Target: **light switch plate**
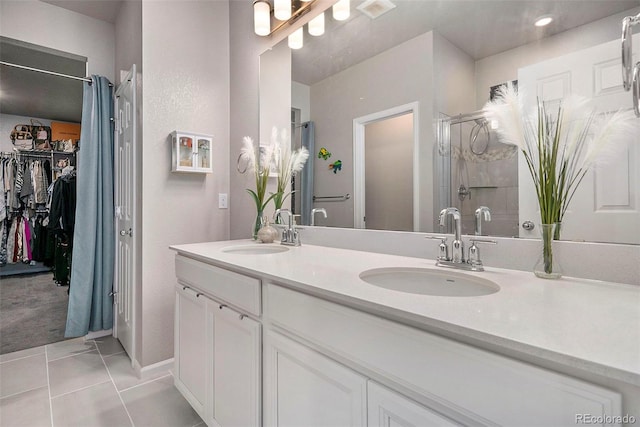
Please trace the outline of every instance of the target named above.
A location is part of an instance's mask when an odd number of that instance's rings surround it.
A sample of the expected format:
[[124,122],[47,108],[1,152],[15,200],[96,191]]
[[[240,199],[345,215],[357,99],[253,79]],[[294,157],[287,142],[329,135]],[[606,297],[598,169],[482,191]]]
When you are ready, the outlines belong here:
[[227,193],[219,193],[219,208],[222,209],[227,209],[228,207],[228,200]]

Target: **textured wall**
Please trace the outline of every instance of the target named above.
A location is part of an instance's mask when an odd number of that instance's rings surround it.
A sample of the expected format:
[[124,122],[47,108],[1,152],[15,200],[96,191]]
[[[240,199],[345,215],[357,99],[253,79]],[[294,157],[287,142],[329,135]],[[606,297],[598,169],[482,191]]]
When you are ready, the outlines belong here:
[[[172,244],[222,240],[229,239],[229,211],[218,209],[218,192],[229,193],[229,3],[225,1],[146,2],[142,2],[142,43],[144,75],[142,170],[142,352],[140,362],[143,367],[173,357],[173,308],[175,292],[174,253],[167,247]],[[169,133],[175,129],[213,135],[213,174],[189,174],[171,173]]]

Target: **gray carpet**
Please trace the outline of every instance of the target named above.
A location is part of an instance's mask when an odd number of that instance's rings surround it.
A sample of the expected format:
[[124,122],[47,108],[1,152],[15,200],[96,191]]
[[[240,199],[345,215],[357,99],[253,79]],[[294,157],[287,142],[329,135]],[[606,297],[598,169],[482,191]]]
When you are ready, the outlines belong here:
[[34,274],[51,271],[51,268],[44,266],[42,262],[37,262],[33,265],[21,263],[6,264],[5,266],[0,266],[0,277],[4,277],[16,275],[25,275]]
[[0,355],[20,350],[39,346],[63,340],[66,321],[68,298],[67,287],[57,287],[51,273],[25,276],[4,277],[0,279]]

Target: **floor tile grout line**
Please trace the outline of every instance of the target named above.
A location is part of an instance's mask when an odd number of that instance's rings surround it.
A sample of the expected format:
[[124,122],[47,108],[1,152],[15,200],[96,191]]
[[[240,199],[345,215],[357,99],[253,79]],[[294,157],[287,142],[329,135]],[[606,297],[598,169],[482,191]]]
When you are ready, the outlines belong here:
[[97,342],[96,344],[96,348],[98,348],[98,353],[101,359],[109,377],[121,403],[122,403],[124,409],[130,421],[132,427],[135,427],[135,425],[127,407],[117,387],[103,356],[102,355],[98,347]]
[[46,369],[47,383],[47,387],[49,399],[49,403],[50,417],[51,427],[54,427],[53,415],[53,411],[52,406],[53,406],[51,394],[50,380],[49,373],[49,364],[47,348],[45,345],[44,349],[45,359]]
[[50,362],[57,362],[57,361],[72,357],[87,353],[92,351],[96,351],[97,349],[97,345],[95,348],[72,354],[71,354],[54,359],[50,360]]
[[95,386],[103,385],[104,384],[109,382],[111,380],[107,380],[94,384],[88,385],[77,389],[59,394],[51,397],[51,399],[57,399],[60,397],[66,396],[73,393],[86,390]]
[[[42,355],[46,353],[46,351],[41,352],[43,353],[38,353],[26,356],[21,357],[14,359],[9,360],[0,362],[0,365],[7,363],[10,363],[16,361],[22,360],[28,358]],[[6,353],[9,354],[11,353]]]
[[147,380],[143,382],[126,388],[121,390],[119,390],[119,393],[127,392],[128,391],[141,386],[149,384],[158,380],[163,379],[171,375],[172,374],[168,372],[166,375],[163,375],[159,377]]
[[25,393],[31,392],[45,387],[44,385],[36,387],[35,387],[8,395],[0,397],[0,401],[5,399],[14,397],[19,395]]
[[102,356],[106,359],[107,358],[113,357],[111,356],[119,355],[123,353],[127,353],[124,351],[120,351],[120,352],[104,355]]

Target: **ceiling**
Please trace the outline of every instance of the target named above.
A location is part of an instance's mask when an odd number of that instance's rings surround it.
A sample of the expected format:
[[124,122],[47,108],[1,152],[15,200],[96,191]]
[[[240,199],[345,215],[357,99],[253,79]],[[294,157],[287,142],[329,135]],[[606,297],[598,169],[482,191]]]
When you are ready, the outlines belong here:
[[124,0],[40,0],[43,2],[82,14],[93,18],[112,23],[115,23],[120,8]]
[[[640,0],[414,0],[392,0],[396,7],[374,20],[355,9],[363,0],[351,0],[351,17],[346,21],[339,22],[332,19],[328,11],[325,16],[326,30],[324,36],[314,37],[305,34],[304,48],[292,52],[294,80],[309,85],[428,31],[434,30],[476,60],[496,54],[594,21],[639,6]],[[536,18],[550,13],[555,19],[549,26],[541,28],[532,25]]]

